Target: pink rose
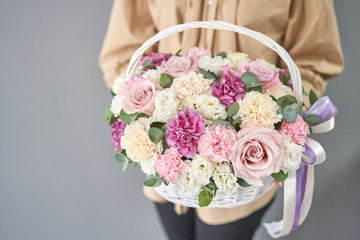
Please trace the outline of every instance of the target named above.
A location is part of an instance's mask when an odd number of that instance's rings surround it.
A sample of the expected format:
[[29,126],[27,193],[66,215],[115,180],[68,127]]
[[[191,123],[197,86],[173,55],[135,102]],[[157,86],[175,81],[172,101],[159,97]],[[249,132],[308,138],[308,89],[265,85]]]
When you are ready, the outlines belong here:
[[229,126],[213,124],[215,125],[208,126],[205,132],[201,136],[198,143],[199,144],[198,148],[198,152],[203,156],[209,156],[212,161],[217,162],[229,161],[228,157],[229,157],[231,150],[233,146],[236,141],[236,131],[232,129]]
[[230,159],[234,169],[234,173],[236,177],[242,178],[250,184],[258,186],[263,186],[263,178],[279,171],[283,161],[283,136],[278,131],[258,125],[242,129],[237,134],[237,141],[234,146],[230,155]]
[[191,48],[186,51],[183,55],[183,56],[188,57],[194,56],[198,58],[198,59],[202,57],[203,56],[211,56],[211,51],[203,48],[195,47],[193,48]]
[[290,123],[284,120],[282,125],[278,131],[282,134],[288,135],[292,138],[291,142],[293,142],[299,145],[304,145],[306,136],[310,133],[308,124],[298,115],[296,120],[294,123]]
[[155,167],[155,169],[160,175],[166,183],[173,182],[177,179],[182,172],[184,172],[187,166],[183,161],[182,159],[182,155],[178,152],[178,150],[174,148],[169,148],[171,149],[167,149],[163,155],[159,155],[155,163],[154,169]]
[[277,71],[262,64],[262,63],[255,61],[251,61],[253,62],[243,63],[239,65],[238,69],[241,73],[241,74],[245,72],[251,72],[255,74],[258,78],[260,83],[264,83],[266,84],[262,85],[262,89],[266,89],[273,85],[280,83],[279,74]]
[[198,58],[195,56],[188,57],[182,56],[172,56],[165,62],[164,60],[161,65],[157,67],[158,71],[167,73],[171,75],[171,76],[175,78],[186,73],[197,70],[198,66]]
[[294,94],[291,88],[290,87],[283,84],[278,84],[274,86],[271,86],[265,90],[265,94],[266,93],[270,95],[271,95],[277,99],[283,96],[288,95],[294,96]]
[[138,112],[146,114],[147,116],[151,116],[155,108],[154,100],[155,98],[155,94],[157,90],[162,90],[161,86],[155,80],[151,79],[146,79],[141,76],[136,76],[134,79],[130,80],[129,88],[125,94],[123,101],[123,108],[126,113],[131,114]]

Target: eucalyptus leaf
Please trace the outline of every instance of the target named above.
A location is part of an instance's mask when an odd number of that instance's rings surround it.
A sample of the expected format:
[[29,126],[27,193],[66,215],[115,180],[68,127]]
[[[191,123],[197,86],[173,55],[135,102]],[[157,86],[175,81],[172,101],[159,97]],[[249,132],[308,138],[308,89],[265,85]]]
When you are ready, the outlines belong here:
[[125,162],[128,157],[127,158],[126,153],[124,149],[122,152],[117,152],[115,155],[115,159],[120,162]]
[[308,124],[313,125],[317,123],[317,121],[318,123],[320,119],[318,115],[312,114],[311,114],[307,116],[305,120]]
[[247,183],[244,179],[240,178],[237,178],[237,183],[242,187],[250,187],[251,185]]
[[110,125],[116,121],[117,121],[118,118],[113,115],[112,114],[109,121],[109,125]]
[[213,194],[210,192],[206,190],[204,190],[200,192],[198,196],[199,206],[201,207],[205,207],[209,205],[213,199]]
[[309,97],[310,104],[313,105],[318,99],[318,98],[314,91],[312,90],[310,90]]
[[161,129],[165,124],[166,126],[166,123],[164,122],[154,122],[152,123],[151,123],[150,127],[153,127]]
[[226,58],[227,58],[227,56],[226,52],[221,52],[217,54],[217,56],[221,56],[223,59]]
[[233,120],[231,124],[233,125],[237,125],[235,124],[239,123],[239,121],[240,121],[242,117],[240,116],[239,116],[234,120]]
[[165,136],[165,134],[161,129],[153,127],[151,127],[148,132],[150,140],[152,141],[156,144],[160,142]]
[[144,180],[143,184],[148,187],[152,187],[156,184],[157,180],[157,178],[153,178],[155,177],[151,178],[148,178]]
[[104,119],[109,120],[110,120],[110,119],[113,114],[110,110],[110,106],[108,106],[104,109],[103,114]]
[[248,88],[247,92],[249,92],[254,91],[262,93],[262,89],[259,85],[258,87],[254,87]]
[[213,122],[211,123],[216,124],[223,125],[227,125],[234,129],[234,126],[233,126],[227,121],[220,119],[216,119],[211,121]]
[[296,121],[298,114],[297,115],[297,110],[293,108],[290,106],[286,106],[283,110],[282,108],[282,113],[283,117],[286,121],[290,123],[294,123]]
[[295,97],[290,95],[287,95],[283,96],[278,99],[277,98],[277,103],[279,107],[283,109],[287,106],[291,105],[295,103],[297,103],[297,101]]
[[126,159],[123,165],[122,171],[125,172],[128,166],[129,162],[129,158],[126,158]]
[[153,63],[152,60],[147,60],[149,61],[145,61],[143,65],[144,69],[156,69],[156,67]]
[[218,83],[219,81],[220,83],[220,80],[215,73],[214,73],[210,71],[206,71],[206,70],[202,68],[198,68],[199,72],[204,76],[204,78],[208,79],[212,79],[213,81]]
[[281,76],[279,77],[281,82],[285,85],[287,86],[289,81],[291,78],[290,76]]
[[243,83],[245,87],[249,88],[258,87],[262,85],[259,81],[257,76],[253,73],[249,72],[246,72],[241,75],[241,80]]
[[164,154],[167,149],[170,149],[170,147],[167,143],[165,138],[163,142],[162,140],[162,144],[163,148],[162,154]]
[[226,113],[227,113],[227,116],[230,117],[231,117],[238,113],[239,109],[239,104],[236,100],[229,108]]
[[120,112],[119,118],[120,118],[123,123],[128,124],[129,124],[136,120],[137,116],[136,112],[135,114],[130,114],[126,113],[123,109]]
[[172,85],[173,81],[173,77],[170,75],[166,73],[162,73],[160,79],[160,83],[161,87],[165,88],[169,88]]
[[279,182],[282,182],[286,180],[288,176],[288,173],[286,173],[282,170],[279,171],[281,172],[271,174],[271,175],[273,178],[274,179]]

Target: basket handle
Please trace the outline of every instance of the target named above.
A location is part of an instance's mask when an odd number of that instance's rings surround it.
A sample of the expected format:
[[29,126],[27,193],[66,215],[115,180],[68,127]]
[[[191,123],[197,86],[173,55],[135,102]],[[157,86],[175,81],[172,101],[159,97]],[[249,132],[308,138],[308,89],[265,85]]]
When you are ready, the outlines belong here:
[[302,96],[302,89],[301,76],[298,68],[295,63],[289,55],[286,50],[273,40],[260,32],[254,31],[244,27],[221,21],[195,21],[169,27],[159,32],[155,35],[149,39],[139,48],[135,52],[131,58],[126,72],[126,78],[128,81],[131,77],[138,63],[146,50],[159,41],[167,37],[177,33],[182,32],[189,29],[202,28],[233,31],[254,38],[274,51],[275,51],[286,64],[292,79],[294,93],[299,103],[299,106],[301,106]]

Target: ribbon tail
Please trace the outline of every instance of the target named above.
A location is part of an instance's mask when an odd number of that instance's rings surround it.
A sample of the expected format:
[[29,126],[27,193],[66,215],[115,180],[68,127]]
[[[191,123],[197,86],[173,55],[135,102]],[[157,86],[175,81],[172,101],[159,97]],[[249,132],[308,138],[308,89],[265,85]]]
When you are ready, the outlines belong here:
[[335,119],[333,116],[332,118],[325,122],[317,125],[312,126],[312,129],[313,133],[325,133],[331,131],[335,126]]

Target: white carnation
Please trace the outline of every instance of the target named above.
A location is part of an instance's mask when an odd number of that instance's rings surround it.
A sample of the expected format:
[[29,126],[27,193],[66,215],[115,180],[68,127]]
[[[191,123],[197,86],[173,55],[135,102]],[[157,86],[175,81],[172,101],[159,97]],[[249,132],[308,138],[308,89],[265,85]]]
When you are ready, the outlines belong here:
[[244,53],[238,52],[234,52],[236,53],[231,53],[227,54],[227,58],[229,59],[230,63],[230,67],[236,70],[241,63],[249,62],[250,60],[248,56],[249,55]]
[[283,148],[284,158],[283,163],[281,168],[286,172],[298,169],[300,166],[302,156],[302,152],[306,149],[304,147],[291,142],[291,137],[287,135],[283,135],[284,137]]
[[227,194],[231,194],[235,193],[239,186],[237,183],[237,178],[234,174],[231,167],[228,162],[225,162],[221,163],[217,163],[215,167],[215,171],[213,175],[213,179],[215,183],[218,188],[218,191]]
[[218,98],[209,95],[203,94],[198,97],[194,102],[196,111],[206,120],[204,121],[208,120],[208,122],[215,119],[224,119],[227,117],[226,112],[225,106],[221,104]]
[[204,56],[199,59],[199,67],[212,72],[219,76],[222,72],[225,66],[230,64],[230,62],[227,58],[223,58],[220,56],[216,56],[213,58],[210,56]]
[[112,88],[113,93],[115,93],[117,95],[121,96],[122,94],[122,92],[123,86],[126,80],[126,73],[124,72],[120,74],[114,81]]
[[111,103],[110,110],[114,115],[116,117],[118,117],[122,108],[122,104],[123,98],[121,95],[117,95],[115,96],[114,96]]
[[156,156],[162,152],[162,143],[160,142],[156,144],[150,140],[148,133],[150,126],[150,120],[146,118],[140,118],[133,122],[126,127],[123,135],[121,141],[121,147],[126,150],[126,154],[131,160],[145,164],[147,164],[143,161],[148,161]]
[[258,62],[259,62],[264,65],[268,67],[277,71],[278,72],[279,72],[279,68],[278,68],[273,64],[270,63],[265,60],[261,59],[260,60],[259,58],[255,60]]
[[154,121],[167,122],[172,118],[175,117],[180,109],[180,101],[181,100],[177,99],[176,94],[174,90],[170,88],[166,88],[165,90],[159,91],[156,93],[155,100],[155,110],[153,114]]
[[201,190],[201,184],[199,184],[196,180],[197,176],[193,174],[190,164],[191,162],[190,160],[186,160],[185,163],[187,166],[186,171],[181,174],[176,183],[180,186],[181,191],[185,192],[189,192],[198,195]]
[[140,161],[141,170],[148,175],[155,174],[156,172],[154,167],[155,165],[156,160],[158,156],[158,154],[154,154],[153,156],[150,156],[150,158]]
[[142,74],[142,76],[146,79],[151,79],[155,80],[160,83],[161,72],[158,71],[153,69],[151,69],[147,71]]
[[214,164],[210,159],[209,157],[202,156],[198,154],[196,154],[190,164],[190,168],[192,169],[192,174],[196,176],[196,180],[199,184],[203,185],[207,185],[210,181],[209,180],[213,174],[215,169],[215,165]]

